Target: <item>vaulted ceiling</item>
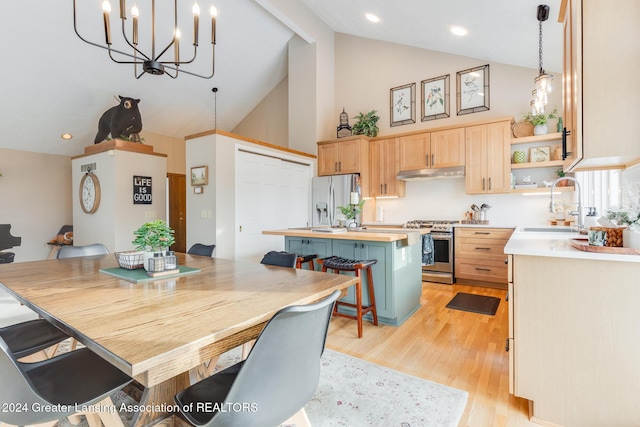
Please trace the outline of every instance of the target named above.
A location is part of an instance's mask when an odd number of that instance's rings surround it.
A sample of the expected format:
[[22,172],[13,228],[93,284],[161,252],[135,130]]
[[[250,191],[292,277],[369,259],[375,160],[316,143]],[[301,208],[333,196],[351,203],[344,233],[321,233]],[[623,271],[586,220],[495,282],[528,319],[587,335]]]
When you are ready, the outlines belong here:
[[[132,66],[115,64],[110,60],[106,51],[82,42],[74,33],[72,0],[5,0],[0,18],[0,33],[3,41],[2,102],[0,106],[0,147],[55,154],[72,155],[82,153],[85,146],[93,143],[100,114],[117,103],[114,97],[120,95],[139,98],[144,130],[170,136],[179,137],[215,128],[231,130],[287,75],[287,43],[295,32],[273,16],[264,7],[270,0],[214,0],[218,13],[215,76],[209,80],[183,75],[175,79],[164,76],[145,75],[136,80]],[[537,2],[529,0],[451,0],[445,1],[411,0],[287,0],[303,3],[334,31],[368,38],[538,69],[538,23],[536,19]],[[560,0],[548,0],[551,10],[550,19],[543,24],[545,69],[556,72],[561,71],[562,28],[557,19]],[[78,27],[88,39],[99,43],[104,39],[99,0],[79,0]],[[196,65],[184,68],[206,73],[208,42],[201,40]],[[202,9],[201,34],[206,34],[209,0],[198,0]],[[449,25],[460,25],[469,29],[469,35],[462,38],[450,35]],[[115,24],[119,3],[112,0],[112,33],[114,40],[120,31]],[[377,14],[382,21],[374,25],[364,18],[364,12]],[[193,0],[178,0],[186,9],[189,16]],[[139,9],[149,8],[149,0],[138,0]],[[73,134],[73,139],[67,142],[59,136],[64,133]],[[185,42],[181,47],[181,56],[190,54]],[[220,88],[214,98],[212,87]]]

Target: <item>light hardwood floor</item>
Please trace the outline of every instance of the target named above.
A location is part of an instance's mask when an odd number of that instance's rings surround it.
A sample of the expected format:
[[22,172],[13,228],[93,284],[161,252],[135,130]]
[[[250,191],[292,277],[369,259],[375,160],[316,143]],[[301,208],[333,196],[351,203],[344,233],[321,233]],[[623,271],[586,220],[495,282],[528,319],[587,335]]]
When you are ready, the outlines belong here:
[[[334,317],[331,322],[327,344],[328,348],[335,350],[421,378],[467,391],[469,395],[465,411],[458,426],[483,427],[487,426],[531,427],[540,425],[528,420],[528,401],[510,395],[508,389],[508,354],[505,350],[505,343],[508,333],[508,316],[505,290],[456,284],[450,285],[423,283],[422,307],[399,327],[383,325],[376,327],[371,322],[364,321],[364,337],[358,340],[356,322],[352,320]],[[499,297],[501,301],[495,316],[491,316],[444,308],[457,291]]]

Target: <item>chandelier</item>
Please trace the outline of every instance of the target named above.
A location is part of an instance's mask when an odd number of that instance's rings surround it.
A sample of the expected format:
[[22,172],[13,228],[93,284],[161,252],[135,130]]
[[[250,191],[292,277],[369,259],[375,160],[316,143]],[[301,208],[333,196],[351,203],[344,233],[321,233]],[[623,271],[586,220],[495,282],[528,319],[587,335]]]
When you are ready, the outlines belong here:
[[[167,21],[169,13],[165,10],[156,10],[156,0],[150,0],[150,8],[147,12],[146,18],[141,17],[141,11],[136,4],[127,12],[126,0],[119,0],[119,18],[121,22],[122,34],[120,38],[122,47],[114,48],[111,29],[111,6],[108,0],[102,1],[102,20],[104,28],[104,44],[93,42],[82,36],[78,29],[77,9],[76,0],[73,3],[74,23],[74,31],[81,40],[91,45],[107,50],[110,58],[118,64],[133,64],[134,74],[137,80],[146,73],[154,75],[167,75],[174,79],[178,77],[180,72],[206,79],[213,78],[215,63],[216,23],[217,12],[214,6],[210,7],[211,23],[211,69],[210,74],[202,74],[185,70],[179,67],[194,62],[198,51],[200,18],[200,8],[196,2],[191,9],[193,26],[192,36],[193,54],[186,60],[181,56],[180,47],[182,34],[178,26],[178,0],[174,0],[171,22]],[[170,30],[163,37],[159,37],[155,30],[162,23],[167,23],[166,28]],[[144,38],[139,32],[140,27],[149,28],[149,38]],[[140,38],[148,41],[146,48],[141,47]],[[159,2],[164,5],[168,2]],[[131,21],[128,26],[127,20]]]
[[552,88],[551,83],[553,79],[553,75],[546,73],[543,67],[543,53],[542,30],[542,22],[547,20],[549,16],[549,5],[539,5],[537,9],[537,19],[539,23],[539,72],[538,76],[534,78],[534,82],[535,88],[532,92],[531,111],[535,115],[544,113],[544,109],[547,104],[547,94],[551,92]]

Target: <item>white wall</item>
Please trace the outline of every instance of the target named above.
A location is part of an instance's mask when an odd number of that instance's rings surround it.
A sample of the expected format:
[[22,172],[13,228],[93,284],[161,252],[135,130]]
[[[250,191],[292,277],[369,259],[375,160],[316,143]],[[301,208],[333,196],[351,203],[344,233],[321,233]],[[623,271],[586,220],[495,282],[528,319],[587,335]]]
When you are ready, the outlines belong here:
[[[481,59],[465,57],[337,33],[335,37],[335,53],[336,97],[333,115],[336,127],[343,107],[350,116],[350,125],[354,122],[351,118],[360,112],[367,112],[375,108],[381,117],[378,123],[381,136],[505,116],[512,116],[519,122],[528,111],[534,77],[538,74],[537,70],[491,62]],[[456,72],[486,64],[490,64],[490,111],[456,116]],[[450,74],[450,118],[421,122],[420,100],[421,80]],[[410,83],[416,83],[416,123],[391,128],[390,123],[390,89]],[[562,109],[561,72],[552,72],[555,76],[555,91],[550,94],[548,107]],[[549,124],[555,130],[555,120]]]
[[36,153],[0,148],[0,187],[0,223],[12,225],[11,232],[13,236],[22,238],[21,246],[11,248],[6,251],[15,253],[15,262],[20,262],[47,259],[51,249],[46,243],[53,238],[62,226],[72,224],[72,202],[77,200],[77,191],[71,191],[71,159],[67,156]]
[[[77,194],[80,181],[84,173],[80,170],[83,164],[96,163],[95,175],[99,178],[101,190],[101,200],[99,209],[93,214],[85,214],[77,201],[73,206],[74,244],[85,245],[99,242],[105,244],[110,252],[131,250],[135,248],[131,242],[134,237],[134,231],[146,222],[159,219],[166,220],[166,170],[167,158],[163,156],[138,153],[120,150],[109,151],[75,158],[72,160],[73,180],[73,193]],[[152,180],[152,204],[133,204],[133,176],[134,176],[150,176]]]

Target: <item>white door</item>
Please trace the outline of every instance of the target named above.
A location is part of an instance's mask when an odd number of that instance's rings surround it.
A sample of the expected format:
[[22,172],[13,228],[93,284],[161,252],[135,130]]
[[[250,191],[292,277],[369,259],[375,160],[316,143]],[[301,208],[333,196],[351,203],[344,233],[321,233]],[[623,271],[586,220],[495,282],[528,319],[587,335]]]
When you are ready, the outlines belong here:
[[238,151],[236,155],[236,260],[259,261],[267,251],[284,249],[284,240],[282,236],[270,236],[261,234],[263,230],[280,229],[284,228],[306,226],[309,218],[311,167],[268,156]]

